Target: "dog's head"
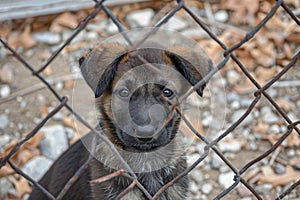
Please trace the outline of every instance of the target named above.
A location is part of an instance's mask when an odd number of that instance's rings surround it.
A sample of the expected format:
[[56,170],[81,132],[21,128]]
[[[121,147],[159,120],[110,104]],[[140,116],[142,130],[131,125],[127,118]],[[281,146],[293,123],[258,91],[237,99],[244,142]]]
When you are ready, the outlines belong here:
[[[190,87],[202,79],[212,68],[212,63],[205,53],[200,49],[196,50],[178,46],[173,46],[166,50],[155,48],[142,48],[135,50],[128,50],[125,46],[118,44],[104,44],[86,53],[79,61],[81,70],[84,78],[95,94],[97,109],[99,111],[100,125],[105,133],[114,144],[126,150],[139,152],[150,151],[166,145],[173,139],[178,131],[180,120],[180,115],[172,109],[172,104],[176,103],[179,97],[186,93]],[[202,96],[205,85],[196,92]]]

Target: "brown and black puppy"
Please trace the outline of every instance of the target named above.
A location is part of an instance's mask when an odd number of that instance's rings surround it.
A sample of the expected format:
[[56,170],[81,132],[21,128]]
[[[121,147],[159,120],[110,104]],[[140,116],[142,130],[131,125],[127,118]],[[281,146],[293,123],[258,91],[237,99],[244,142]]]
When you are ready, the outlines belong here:
[[[196,50],[178,46],[173,46],[166,50],[158,48],[141,48],[129,51],[125,46],[118,44],[104,44],[90,51],[84,56],[79,61],[82,74],[87,83],[94,92],[99,120],[98,130],[108,138],[116,147],[124,159],[137,175],[138,179],[146,190],[153,196],[163,186],[186,169],[186,163],[182,141],[179,133],[180,115],[172,110],[171,104],[177,102],[178,98],[186,92],[193,85],[202,79],[212,68],[212,63],[201,49]],[[114,199],[131,184],[131,180],[123,176],[119,176],[103,183],[90,186],[89,181],[106,175],[124,167],[103,141],[96,135],[90,133],[69,148],[53,165],[40,182],[52,195],[57,196],[64,187],[67,182],[83,164],[89,156],[92,142],[95,142],[94,157],[89,166],[67,192],[63,199],[69,200],[82,199]],[[178,181],[159,196],[159,200],[167,200],[186,199],[188,191],[188,179],[184,177]],[[148,199],[136,186],[121,199],[128,200]],[[39,190],[35,187],[29,199],[33,200],[49,199]],[[204,86],[196,92],[202,97]]]

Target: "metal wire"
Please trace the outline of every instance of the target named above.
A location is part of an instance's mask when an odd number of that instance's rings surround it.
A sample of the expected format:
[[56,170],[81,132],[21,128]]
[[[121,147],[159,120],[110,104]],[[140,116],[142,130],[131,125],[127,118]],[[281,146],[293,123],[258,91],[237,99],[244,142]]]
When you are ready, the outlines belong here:
[[[272,18],[279,8],[282,8],[299,27],[300,22],[283,0],[278,0],[262,21],[242,38],[237,44],[227,47],[209,28],[186,4],[184,0],[178,0],[176,6],[160,20],[148,34],[141,40],[134,44],[125,32],[126,28],[117,18],[110,9],[104,5],[105,1],[95,1],[95,8],[78,26],[70,37],[54,52],[43,66],[36,70],[11,47],[7,43],[4,39],[0,37],[0,43],[17,58],[17,60],[21,63],[37,78],[43,83],[58,100],[60,104],[41,121],[24,139],[17,143],[13,149],[5,156],[0,159],[0,168],[8,164],[18,173],[42,191],[45,195],[51,199],[62,199],[64,195],[81,174],[84,168],[86,168],[91,159],[91,156],[74,175],[56,198],[52,196],[49,192],[38,183],[15,166],[11,160],[12,156],[19,150],[21,146],[33,137],[41,127],[59,111],[64,107],[68,109],[79,121],[102,139],[113,152],[116,157],[123,163],[124,168],[127,173],[113,173],[103,178],[118,176],[127,176],[132,182],[118,197],[120,199],[136,186],[145,194],[148,199],[157,199],[160,195],[177,181],[188,174],[206,158],[211,150],[215,152],[223,161],[235,174],[234,183],[214,198],[219,199],[224,197],[235,188],[238,184],[242,184],[258,199],[262,199],[261,195],[245,180],[242,176],[249,168],[275,151],[286,139],[294,130],[300,137],[300,131],[297,126],[300,121],[293,122],[278,104],[267,92],[269,88],[293,67],[300,57],[300,52],[297,52],[287,65],[273,78],[266,83],[265,85],[261,86],[250,73],[246,66],[238,59],[234,52],[246,43],[257,34],[262,27]],[[90,125],[78,114],[74,111],[72,107],[67,103],[68,99],[59,95],[40,73],[46,69],[56,58],[61,52],[86,26],[102,9],[110,19],[111,19],[130,46],[137,47],[142,43],[165,23],[169,21],[179,10],[184,10],[210,37],[213,40],[224,50],[223,54],[224,58],[211,72],[200,81],[190,90],[180,98],[179,104],[195,91],[204,85],[207,80],[213,76],[217,72],[222,69],[230,58],[234,61],[244,74],[253,84],[258,89],[253,93],[255,98],[246,110],[244,114],[217,138],[210,142],[200,133],[196,130],[183,114],[179,113],[191,131],[201,140],[206,144],[203,154],[190,166],[186,170],[162,187],[153,197],[149,193],[138,180],[136,175],[109,140]],[[252,111],[255,106],[260,100],[262,95],[265,97],[286,122],[287,131],[278,140],[278,141],[267,150],[256,158],[251,160],[238,170],[216,146],[221,141],[239,126]],[[277,197],[278,200],[283,198],[300,185],[300,179]],[[174,111],[180,112],[174,104]]]

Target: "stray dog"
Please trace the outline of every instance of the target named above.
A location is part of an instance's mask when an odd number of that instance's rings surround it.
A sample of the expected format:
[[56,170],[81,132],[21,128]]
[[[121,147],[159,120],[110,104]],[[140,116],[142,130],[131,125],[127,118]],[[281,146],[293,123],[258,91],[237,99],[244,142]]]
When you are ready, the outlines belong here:
[[[187,167],[186,160],[181,145],[181,140],[178,133],[181,116],[172,109],[172,103],[177,102],[179,97],[188,91],[190,87],[202,79],[212,68],[212,62],[202,50],[193,50],[179,46],[173,46],[165,50],[158,48],[142,48],[131,50],[120,44],[113,43],[102,45],[87,52],[79,61],[82,74],[85,80],[95,94],[96,107],[98,111],[99,124],[96,129],[108,138],[116,147],[124,159],[136,174],[139,181],[142,185],[152,196],[156,194],[160,188],[184,171]],[[107,200],[114,199],[131,184],[132,180],[124,176],[118,176],[102,183],[97,183],[92,186],[90,181],[111,173],[119,169],[125,169],[123,165],[110,149],[99,137],[89,133],[74,144],[56,160],[54,164],[39,182],[45,188],[56,197],[76,172],[85,162],[88,158],[90,153],[89,147],[95,141],[94,157],[88,166],[66,193],[63,199],[70,200],[92,199]],[[159,195],[159,200],[181,200],[187,198],[188,190],[188,177],[184,177]],[[146,195],[137,187],[133,187],[122,199],[129,200],[136,200],[147,199]],[[46,195],[35,187],[29,199],[34,200],[49,199]],[[196,91],[202,97],[204,86]]]

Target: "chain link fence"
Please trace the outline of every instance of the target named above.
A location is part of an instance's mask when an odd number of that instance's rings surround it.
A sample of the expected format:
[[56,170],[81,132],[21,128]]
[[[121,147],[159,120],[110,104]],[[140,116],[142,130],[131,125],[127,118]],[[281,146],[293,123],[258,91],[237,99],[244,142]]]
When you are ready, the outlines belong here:
[[[218,137],[210,142],[203,134],[198,132],[183,115],[183,119],[194,134],[206,144],[203,154],[190,166],[181,174],[162,187],[153,197],[148,192],[139,182],[136,175],[129,167],[103,177],[103,181],[111,177],[123,175],[128,177],[132,180],[132,184],[118,196],[120,199],[129,192],[132,188],[137,187],[143,192],[148,199],[158,199],[160,194],[162,193],[180,179],[185,176],[205,160],[211,151],[215,152],[232,171],[235,175],[233,184],[218,195],[214,199],[221,199],[225,197],[240,184],[244,185],[253,195],[257,199],[263,199],[257,190],[243,178],[243,174],[253,165],[266,158],[276,150],[286,139],[291,134],[298,134],[300,137],[300,130],[297,126],[300,124],[300,120],[292,121],[285,112],[272,97],[268,94],[267,90],[292,68],[297,65],[300,57],[300,52],[298,51],[286,66],[274,77],[262,86],[251,74],[248,69],[235,54],[235,51],[241,47],[257,34],[279,9],[282,8],[292,19],[300,27],[300,21],[293,13],[286,4],[284,0],[278,0],[260,23],[241,39],[240,42],[232,46],[226,46],[201,19],[186,4],[185,0],[177,0],[177,4],[164,16],[156,24],[153,29],[140,43],[146,41],[148,36],[152,34],[175,15],[179,10],[183,10],[199,25],[199,29],[204,30],[209,36],[213,40],[224,50],[219,53],[223,54],[224,58],[212,71],[193,87],[193,89],[186,93],[183,98],[186,98],[199,88],[204,85],[207,80],[215,75],[220,70],[225,67],[226,63],[230,60],[234,61],[247,78],[250,80],[257,89],[254,93],[254,97],[251,103],[242,116]],[[250,160],[246,163],[243,163],[243,167],[239,169],[231,163],[229,159],[215,146],[234,131],[253,110],[253,109],[264,96],[284,120],[286,124],[286,132],[266,151],[254,159]],[[64,107],[77,118],[76,119],[93,132],[98,134],[98,131],[85,121],[72,107],[68,102],[68,98],[64,96],[60,96],[56,90],[51,85],[41,74],[55,59],[63,50],[89,23],[100,11],[104,11],[117,27],[119,31],[130,44],[130,40],[125,33],[126,29],[125,27],[105,4],[105,0],[99,1],[94,0],[95,6],[93,10],[79,25],[72,34],[50,57],[44,65],[37,70],[17,53],[3,38],[0,38],[1,44],[25,67],[50,90],[60,103],[57,107],[50,112],[23,140],[19,141],[13,149],[4,157],[0,158],[0,167],[9,165],[19,174],[25,178],[51,199],[62,199],[70,187],[76,180],[87,166],[92,158],[91,156],[86,162],[68,182],[64,188],[56,198],[51,194],[37,182],[20,170],[11,160],[12,156],[19,150],[21,146],[32,138],[45,124],[49,120]],[[293,190],[300,185],[300,179],[279,195],[276,199],[282,199]],[[114,146],[106,137],[102,136],[102,140],[115,152],[115,156],[123,163],[127,162],[120,156]]]

